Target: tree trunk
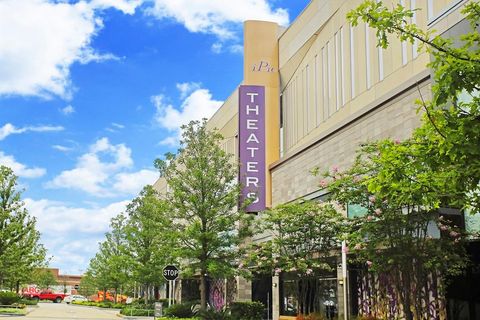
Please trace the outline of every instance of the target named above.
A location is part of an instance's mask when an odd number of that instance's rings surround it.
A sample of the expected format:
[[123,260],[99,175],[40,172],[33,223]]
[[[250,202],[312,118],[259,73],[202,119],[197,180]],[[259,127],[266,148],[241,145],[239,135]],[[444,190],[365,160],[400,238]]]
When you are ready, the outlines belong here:
[[407,320],[412,320],[414,319],[413,314],[411,308],[411,287],[412,285],[409,270],[403,269],[404,273],[403,275],[404,281],[404,289],[403,287],[404,293],[404,302],[403,306],[405,318]]
[[149,297],[149,286],[147,283],[144,287],[144,301],[145,307],[148,303]]
[[202,310],[206,310],[207,304],[206,279],[206,275],[205,277],[206,272],[202,270],[200,278],[200,288],[201,304],[201,308]]
[[20,288],[20,282],[21,281],[17,280],[16,285],[16,293],[19,294]]
[[155,285],[154,288],[154,298],[155,300],[159,300],[160,298],[160,289],[158,285]]

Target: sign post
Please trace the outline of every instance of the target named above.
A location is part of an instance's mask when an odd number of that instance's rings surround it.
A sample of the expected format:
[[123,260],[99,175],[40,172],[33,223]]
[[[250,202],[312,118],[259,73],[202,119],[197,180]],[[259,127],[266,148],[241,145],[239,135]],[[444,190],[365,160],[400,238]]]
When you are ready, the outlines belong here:
[[162,317],[163,315],[163,306],[162,302],[155,302],[154,307],[154,319],[158,317]]
[[169,281],[169,295],[168,293],[169,300],[169,306],[171,306],[173,301],[174,304],[175,286],[175,281],[178,277],[179,275],[179,271],[177,267],[173,265],[168,265],[164,267],[163,271],[163,275],[166,280]]

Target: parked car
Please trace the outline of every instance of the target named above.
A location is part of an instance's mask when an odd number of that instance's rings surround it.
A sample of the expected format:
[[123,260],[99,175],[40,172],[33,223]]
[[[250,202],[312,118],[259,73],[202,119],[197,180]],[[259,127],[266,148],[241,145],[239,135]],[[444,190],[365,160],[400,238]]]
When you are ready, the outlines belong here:
[[85,297],[81,295],[72,295],[65,297],[64,300],[67,304],[69,304],[75,301],[87,301],[89,300]]
[[55,303],[61,303],[62,301],[67,295],[59,293],[55,293],[50,290],[46,290],[48,291],[36,292],[24,292],[23,295],[26,298],[36,300],[49,300],[54,302]]

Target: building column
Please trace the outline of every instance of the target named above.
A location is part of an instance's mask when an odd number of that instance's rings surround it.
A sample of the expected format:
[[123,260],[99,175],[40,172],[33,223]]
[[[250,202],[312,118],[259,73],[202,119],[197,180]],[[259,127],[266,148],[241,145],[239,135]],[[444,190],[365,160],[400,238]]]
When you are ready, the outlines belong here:
[[279,319],[280,315],[280,289],[279,291],[280,285],[280,277],[277,275],[272,277],[272,302],[271,300],[272,308],[272,319],[275,320]]
[[236,301],[242,302],[247,301],[251,301],[252,297],[252,287],[251,282],[242,277],[237,277],[237,294]]
[[344,275],[342,266],[342,259],[340,256],[337,262],[337,299],[338,303],[337,307],[338,313],[338,319],[348,319],[348,313],[346,317],[345,312],[345,304],[348,303],[345,299],[345,293],[349,294],[348,293],[348,288],[347,277]]

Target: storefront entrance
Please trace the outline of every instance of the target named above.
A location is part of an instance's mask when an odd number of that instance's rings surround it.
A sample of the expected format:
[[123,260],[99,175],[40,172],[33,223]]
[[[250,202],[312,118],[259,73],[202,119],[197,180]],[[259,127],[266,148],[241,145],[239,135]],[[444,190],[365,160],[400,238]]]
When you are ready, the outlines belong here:
[[280,279],[280,314],[286,316],[295,316],[301,314],[306,315],[314,313],[318,313],[327,319],[333,319],[337,316],[338,310],[337,279],[333,275],[327,275],[320,277],[309,277],[299,278],[297,274],[288,273],[282,275]]

